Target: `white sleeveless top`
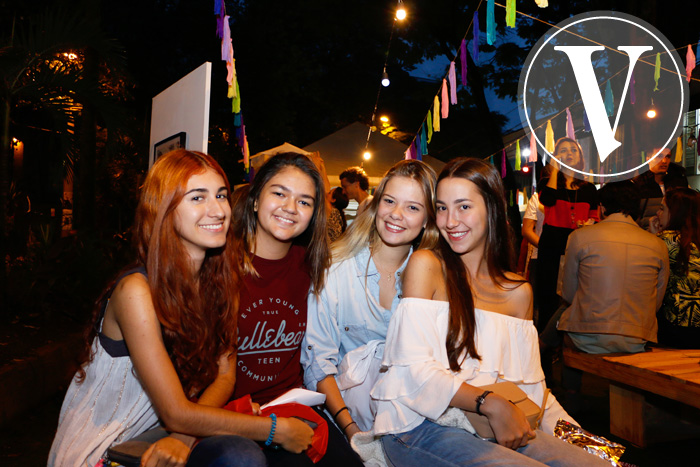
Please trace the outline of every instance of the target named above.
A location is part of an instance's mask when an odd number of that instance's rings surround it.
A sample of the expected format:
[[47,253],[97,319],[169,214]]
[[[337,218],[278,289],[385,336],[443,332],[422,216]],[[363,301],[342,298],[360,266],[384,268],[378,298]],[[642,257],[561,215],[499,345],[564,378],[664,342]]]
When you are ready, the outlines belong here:
[[[49,454],[48,467],[67,467],[86,466],[93,467],[103,457],[109,447],[136,436],[158,425],[158,418],[150,401],[134,372],[132,362],[122,341],[113,341],[102,336],[105,341],[111,341],[110,349],[114,357],[104,348],[98,334],[93,342],[94,359],[85,366],[86,376],[82,383],[78,383],[76,374],[67,392],[60,412],[58,429]],[[125,351],[116,351],[111,348],[123,346]]]
[[[382,373],[371,392],[377,411],[373,431],[375,435],[407,432],[420,425],[425,419],[436,420],[449,408],[450,401],[463,382],[477,387],[501,381],[515,382],[536,404],[541,405],[546,387],[540,361],[537,332],[532,321],[475,308],[476,330],[475,343],[482,360],[466,357],[459,372],[451,372],[445,345],[449,316],[449,302],[404,297],[392,318],[388,331],[382,364],[386,371]],[[541,428],[551,435],[559,417],[575,423],[551,394],[547,400]]]

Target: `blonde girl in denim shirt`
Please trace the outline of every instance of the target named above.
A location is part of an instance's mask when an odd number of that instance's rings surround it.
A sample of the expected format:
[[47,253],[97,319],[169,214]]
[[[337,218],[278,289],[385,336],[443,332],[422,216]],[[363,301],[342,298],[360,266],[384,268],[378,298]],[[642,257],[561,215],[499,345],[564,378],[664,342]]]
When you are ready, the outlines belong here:
[[434,223],[434,196],[436,175],[432,168],[417,160],[400,161],[390,169],[380,183],[370,204],[332,247],[333,261],[324,290],[318,297],[310,296],[308,306],[308,322],[301,361],[305,372],[304,381],[307,388],[327,394],[326,408],[338,426],[350,440],[356,432],[369,430],[373,422],[373,411],[370,405],[369,392],[378,375],[388,323],[400,300],[402,272],[414,247],[431,249],[435,244],[439,234]]

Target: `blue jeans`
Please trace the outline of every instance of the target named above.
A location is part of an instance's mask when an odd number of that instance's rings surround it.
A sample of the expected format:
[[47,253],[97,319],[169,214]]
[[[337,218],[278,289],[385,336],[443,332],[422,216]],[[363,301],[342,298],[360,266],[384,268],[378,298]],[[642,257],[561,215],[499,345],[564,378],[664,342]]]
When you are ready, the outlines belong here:
[[221,435],[217,436],[206,437],[199,442],[192,451],[187,463],[187,467],[263,467],[267,465],[265,456],[260,446],[254,441],[240,436],[230,435]]
[[476,467],[493,466],[591,466],[610,467],[609,463],[573,445],[537,430],[537,436],[525,446],[516,450],[512,450],[492,442],[483,440],[462,429],[442,426],[426,420],[422,424],[409,432],[383,436],[381,440],[386,458],[389,465],[404,467],[423,467],[472,466]]

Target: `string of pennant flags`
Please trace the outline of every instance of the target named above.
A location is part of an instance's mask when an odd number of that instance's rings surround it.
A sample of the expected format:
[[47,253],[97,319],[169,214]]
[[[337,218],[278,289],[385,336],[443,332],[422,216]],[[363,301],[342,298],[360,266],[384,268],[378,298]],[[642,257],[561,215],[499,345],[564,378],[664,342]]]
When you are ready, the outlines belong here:
[[[455,57],[450,62],[448,70],[441,81],[438,90],[414,138],[404,154],[406,159],[419,159],[428,154],[428,147],[435,132],[439,132],[441,128],[441,121],[448,118],[450,105],[457,105],[457,88],[456,69],[459,58],[461,83],[464,88],[467,84],[467,38],[471,29],[472,33],[471,53],[473,62],[478,64],[480,39],[479,12],[483,1],[481,1],[475,11]],[[517,139],[484,159],[494,164],[494,157],[501,152],[501,176],[506,177],[508,163],[506,152],[515,145],[515,170],[519,172],[522,168],[521,140],[525,140],[530,151],[527,163],[535,163],[538,159],[537,143],[534,131],[545,129],[544,145],[546,153],[541,156],[541,161],[544,165],[547,153],[553,153],[555,140],[552,121],[564,115],[566,116],[566,136],[575,140],[576,134],[570,107],[544,120],[527,135]],[[507,0],[506,5],[499,4],[492,0],[486,0],[486,42],[492,46],[496,38],[495,17],[495,5],[505,9],[506,26],[514,29],[516,14],[555,27],[555,25],[516,10],[516,0]],[[700,81],[692,76],[700,51],[700,42],[686,46],[686,80]],[[639,62],[654,66],[654,91],[658,91],[661,70],[675,74],[675,70],[669,70],[661,67],[661,57],[665,52],[640,58]],[[599,85],[604,88],[604,104],[608,116],[614,115],[614,97],[610,81],[625,70],[621,70]],[[635,75],[633,71],[631,78],[629,94],[630,103],[635,105]],[[514,190],[516,202],[527,203],[527,191]],[[678,137],[675,162],[681,162],[683,153],[682,139]],[[582,117],[583,131],[590,132],[590,125],[584,108]],[[549,6],[547,0],[536,0],[537,5],[542,8]],[[536,190],[536,176],[533,170],[532,190]],[[511,189],[509,203],[513,204],[513,193]],[[654,56],[654,63],[645,60]],[[642,163],[647,155],[641,152]],[[693,46],[697,46],[697,56],[693,51]],[[618,51],[599,43],[610,50]]]
[[231,99],[231,106],[234,117],[234,124],[236,140],[243,153],[243,159],[246,176],[248,180],[252,179],[250,163],[250,154],[246,131],[241,108],[241,97],[240,88],[237,77],[234,54],[229,21],[230,17],[226,14],[225,2],[222,0],[215,0],[214,5],[214,10],[216,18],[216,34],[221,40],[221,59],[226,62],[227,72],[226,80],[227,82],[227,98]]

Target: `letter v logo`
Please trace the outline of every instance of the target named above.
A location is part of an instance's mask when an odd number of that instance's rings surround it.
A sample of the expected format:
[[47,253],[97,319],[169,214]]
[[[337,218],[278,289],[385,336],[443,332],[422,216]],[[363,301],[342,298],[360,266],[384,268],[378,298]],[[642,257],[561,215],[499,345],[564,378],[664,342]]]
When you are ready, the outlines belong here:
[[622,144],[614,138],[634,67],[640,56],[646,51],[654,50],[652,46],[620,46],[616,49],[626,53],[629,59],[629,64],[623,90],[616,114],[614,124],[611,128],[600,90],[593,67],[592,60],[592,52],[605,50],[603,46],[555,46],[554,50],[564,52],[570,61],[587,115],[589,120],[592,134],[597,148],[600,161],[602,162]]

